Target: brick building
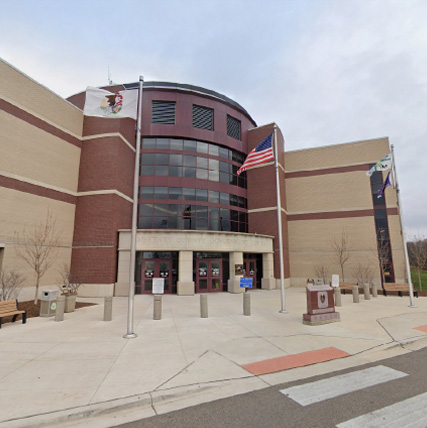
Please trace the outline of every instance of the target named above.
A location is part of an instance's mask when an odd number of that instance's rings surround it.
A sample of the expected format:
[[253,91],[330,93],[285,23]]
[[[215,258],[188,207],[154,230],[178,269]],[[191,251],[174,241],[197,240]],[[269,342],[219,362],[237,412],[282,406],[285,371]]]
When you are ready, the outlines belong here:
[[[266,163],[237,177],[237,171],[248,153],[263,139],[273,132],[274,123],[258,126],[242,106],[223,95],[203,88],[165,82],[144,82],[143,98],[141,162],[139,185],[137,251],[135,277],[136,294],[151,292],[153,277],[165,278],[165,291],[182,295],[219,291],[240,292],[239,281],[241,274],[235,271],[235,265],[243,265],[245,276],[252,276],[257,287],[267,289],[277,288],[280,276],[275,173],[274,162]],[[31,298],[33,280],[31,271],[16,254],[20,233],[45,220],[48,212],[54,216],[61,241],[55,266],[42,278],[42,287],[58,284],[58,270],[62,264],[70,264],[72,271],[83,278],[82,296],[128,295],[130,236],[135,155],[135,121],[129,118],[109,119],[82,115],[85,92],[63,99],[8,64],[0,60],[0,266],[23,271],[27,279],[23,297]],[[285,282],[286,286],[304,286],[307,277],[317,277],[320,269],[340,274],[333,245],[346,236],[350,257],[345,266],[345,280],[354,279],[360,266],[370,266],[375,282],[380,283],[377,236],[381,235],[390,245],[386,279],[403,282],[405,277],[402,241],[395,190],[388,188],[384,199],[375,197],[384,178],[380,171],[369,178],[365,174],[369,167],[390,151],[388,139],[382,138],[324,147],[286,152],[283,136],[279,128],[278,141]],[[136,83],[105,87],[111,92],[125,89],[136,90]]]

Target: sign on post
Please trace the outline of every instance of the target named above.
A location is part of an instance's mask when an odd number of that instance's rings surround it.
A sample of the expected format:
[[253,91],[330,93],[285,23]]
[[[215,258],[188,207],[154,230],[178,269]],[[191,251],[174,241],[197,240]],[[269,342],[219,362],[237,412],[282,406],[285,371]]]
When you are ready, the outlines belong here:
[[335,274],[332,274],[332,287],[335,288],[339,287],[339,275]]
[[253,280],[253,278],[249,278],[244,277],[240,278],[240,287],[243,288],[252,288]]
[[164,278],[153,278],[152,293],[155,294],[164,294]]

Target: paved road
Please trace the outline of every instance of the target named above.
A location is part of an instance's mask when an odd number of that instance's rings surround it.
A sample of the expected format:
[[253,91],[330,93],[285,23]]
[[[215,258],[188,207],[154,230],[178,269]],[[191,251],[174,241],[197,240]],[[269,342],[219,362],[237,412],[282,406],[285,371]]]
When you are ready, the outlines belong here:
[[408,426],[420,428],[427,428],[427,348],[407,354],[351,369],[290,383],[279,385],[262,390],[209,403],[122,425],[121,428],[222,428],[226,427],[241,428],[267,428],[271,427],[314,428],[336,427],[341,428],[385,427],[390,428],[402,428]]

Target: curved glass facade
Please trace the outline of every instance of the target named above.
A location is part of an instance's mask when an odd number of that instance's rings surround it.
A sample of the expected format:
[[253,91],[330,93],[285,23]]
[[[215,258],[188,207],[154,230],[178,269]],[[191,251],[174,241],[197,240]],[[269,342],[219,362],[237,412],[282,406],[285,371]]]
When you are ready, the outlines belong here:
[[[159,177],[177,177],[177,187],[153,185],[141,185],[139,190],[139,212],[138,229],[175,229],[248,232],[247,199],[238,194],[233,193],[233,188],[246,189],[246,174],[237,175],[237,171],[244,159],[244,154],[212,143],[190,140],[162,138],[144,138],[142,143],[141,160],[141,184],[149,177],[155,180]],[[213,190],[210,182],[222,183],[227,192]],[[190,179],[195,184],[187,187],[178,186],[180,180]]]

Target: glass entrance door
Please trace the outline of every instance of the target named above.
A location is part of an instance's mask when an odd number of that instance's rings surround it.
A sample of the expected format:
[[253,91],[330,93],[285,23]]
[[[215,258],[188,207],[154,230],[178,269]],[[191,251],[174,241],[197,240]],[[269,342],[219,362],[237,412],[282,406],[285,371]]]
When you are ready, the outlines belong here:
[[256,259],[245,259],[244,262],[244,277],[251,278],[252,278],[252,288],[256,288],[257,286],[257,278],[256,263]]
[[197,259],[196,268],[196,290],[198,293],[209,292],[213,292],[222,291],[222,278],[221,259]]
[[141,280],[141,292],[145,294],[152,292],[152,288],[153,278],[164,278],[164,293],[171,293],[171,284],[172,278],[171,259],[143,259],[142,265]]

